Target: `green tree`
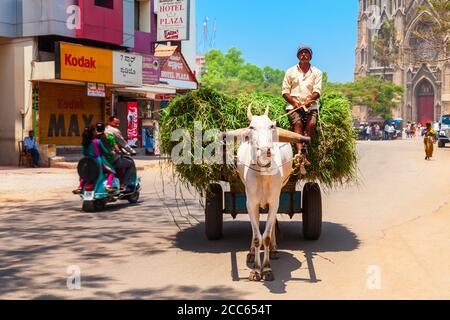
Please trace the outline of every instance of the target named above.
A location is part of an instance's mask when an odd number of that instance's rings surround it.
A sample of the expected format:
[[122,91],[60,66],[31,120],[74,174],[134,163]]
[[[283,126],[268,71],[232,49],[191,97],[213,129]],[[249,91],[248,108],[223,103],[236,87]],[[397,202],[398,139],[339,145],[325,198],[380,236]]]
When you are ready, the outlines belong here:
[[383,117],[384,119],[388,119],[392,118],[392,110],[398,106],[404,91],[403,87],[394,84],[390,81],[385,80],[375,76],[369,76],[358,79],[356,82],[341,84],[336,83],[329,85],[327,90],[332,90],[342,92],[351,101],[352,105],[362,105],[368,107],[370,116]]
[[395,26],[394,20],[388,20],[383,23],[381,27],[377,36],[376,35],[373,42],[374,52],[374,59],[382,65],[383,69],[383,79],[386,75],[386,69],[392,65],[398,63],[399,58],[400,46],[396,31]]
[[268,66],[266,66],[263,70],[263,74],[266,81],[270,84],[272,84],[281,85],[284,79],[285,73],[286,72],[278,69],[274,69]]
[[[245,92],[252,92],[269,93],[280,96],[282,84],[285,75],[285,71],[274,69],[268,66],[262,69],[255,65],[246,62],[242,57],[242,52],[232,47],[226,54],[218,50],[212,50],[205,56],[207,73],[202,76],[202,85],[213,87],[223,93],[234,95]],[[403,88],[378,77],[364,77],[355,82],[347,83],[332,83],[328,81],[327,72],[323,72],[323,86],[322,95],[333,91],[343,93],[351,101],[352,105],[364,105],[368,107],[371,116],[380,116],[386,118],[390,118],[392,114],[392,109],[397,107],[401,99],[403,92]]]
[[202,84],[208,86],[214,87],[222,92],[230,94],[237,94],[243,92],[266,92],[274,94],[281,94],[281,87],[285,72],[281,70],[274,69],[268,66],[262,69],[255,65],[247,62],[242,57],[242,52],[233,47],[225,54],[219,50],[212,50],[205,55],[206,67],[206,72],[202,77]]

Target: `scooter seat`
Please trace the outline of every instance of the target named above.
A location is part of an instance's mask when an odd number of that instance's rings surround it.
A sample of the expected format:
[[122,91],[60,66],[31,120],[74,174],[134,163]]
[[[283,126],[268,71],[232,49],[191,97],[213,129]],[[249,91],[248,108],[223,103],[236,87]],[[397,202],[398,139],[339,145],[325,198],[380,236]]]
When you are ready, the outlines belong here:
[[91,184],[96,182],[100,175],[100,169],[99,165],[95,159],[91,157],[84,157],[79,161],[77,170],[78,170],[79,177],[85,181],[85,183]]

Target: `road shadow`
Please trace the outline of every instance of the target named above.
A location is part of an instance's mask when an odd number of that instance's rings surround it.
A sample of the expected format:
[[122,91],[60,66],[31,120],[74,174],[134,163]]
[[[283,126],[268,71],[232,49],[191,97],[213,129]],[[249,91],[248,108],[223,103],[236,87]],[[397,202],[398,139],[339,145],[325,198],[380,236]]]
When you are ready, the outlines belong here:
[[[200,223],[190,228],[187,228],[177,233],[172,240],[175,246],[180,249],[197,253],[214,253],[212,254],[229,253],[231,248],[237,252],[246,251],[249,249],[252,235],[250,222],[246,221],[229,221],[224,222],[223,233],[223,239],[216,241],[208,241],[204,233],[205,226],[204,223]],[[284,221],[279,223],[284,237],[278,244],[281,250],[308,250],[312,252],[331,252],[352,251],[358,248],[360,242],[355,234],[345,226],[330,222],[324,222],[322,226],[322,233],[321,238],[317,241],[308,241],[303,239],[302,234],[302,222],[296,221]],[[265,222],[261,222],[261,229],[263,230],[265,226]]]
[[172,285],[160,288],[140,289],[128,290],[116,293],[103,291],[97,291],[94,295],[96,299],[131,300],[166,300],[175,299],[198,300],[237,300],[241,299],[245,293],[237,290],[231,287],[219,286],[214,286],[206,288],[202,288],[195,286],[176,286]]
[[[147,257],[163,253],[171,248],[170,243],[161,243],[160,239],[174,228],[164,212],[164,206],[141,202],[135,205],[124,203],[112,204],[105,211],[93,213],[81,212],[81,200],[63,200],[45,199],[31,202],[3,202],[0,217],[0,297],[14,294],[28,298],[57,299],[59,295],[44,293],[55,290],[65,291],[68,274],[66,272],[67,266],[78,265],[93,267],[102,264],[121,264],[131,256],[138,257]],[[116,279],[98,274],[87,275],[83,266],[83,287],[100,290],[116,283]]]
[[[275,282],[263,283],[272,293],[279,294],[286,292],[286,284],[290,281],[301,281],[311,283],[316,283],[321,281],[317,276],[314,265],[314,258],[322,253],[333,252],[349,252],[357,249],[360,244],[356,234],[343,225],[324,221],[322,228],[322,237],[317,241],[307,241],[302,238],[302,222],[296,221],[284,221],[279,223],[284,237],[278,241],[280,253],[280,259],[271,262],[275,277]],[[172,241],[176,248],[197,253],[204,253],[221,254],[230,253],[231,281],[247,281],[245,277],[241,277],[238,272],[237,252],[248,252],[250,246],[251,236],[250,222],[246,221],[224,221],[223,238],[217,241],[208,241],[204,233],[204,222],[177,233]],[[293,272],[301,268],[303,264],[290,252],[302,252],[305,258],[304,265],[308,270],[309,278],[296,278],[292,276]],[[261,226],[262,230],[266,224],[262,222]]]

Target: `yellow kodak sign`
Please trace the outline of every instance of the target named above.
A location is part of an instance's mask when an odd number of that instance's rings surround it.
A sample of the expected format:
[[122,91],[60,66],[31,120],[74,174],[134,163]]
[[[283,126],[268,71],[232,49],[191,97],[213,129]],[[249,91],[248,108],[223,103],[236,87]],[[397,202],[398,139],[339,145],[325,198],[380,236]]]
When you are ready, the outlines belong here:
[[113,84],[113,52],[109,50],[95,48],[61,42],[59,45],[59,79],[64,80],[72,80],[76,81],[100,83],[109,84]]

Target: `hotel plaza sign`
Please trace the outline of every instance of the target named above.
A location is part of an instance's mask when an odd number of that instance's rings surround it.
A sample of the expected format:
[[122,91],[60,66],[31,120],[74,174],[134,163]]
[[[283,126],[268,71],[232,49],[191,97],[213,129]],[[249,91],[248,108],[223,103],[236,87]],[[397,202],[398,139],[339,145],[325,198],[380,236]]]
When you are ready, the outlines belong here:
[[159,0],[159,4],[157,22],[157,41],[161,42],[168,41],[174,41],[189,40],[189,0]]

